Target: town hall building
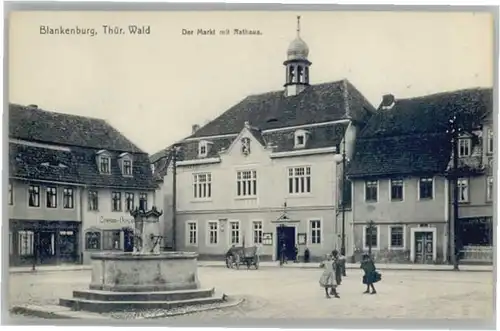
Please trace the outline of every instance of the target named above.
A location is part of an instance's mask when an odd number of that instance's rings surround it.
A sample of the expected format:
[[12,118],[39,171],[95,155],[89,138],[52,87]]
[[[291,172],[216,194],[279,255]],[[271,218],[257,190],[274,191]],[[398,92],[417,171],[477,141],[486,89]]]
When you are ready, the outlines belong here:
[[[178,250],[198,251],[201,259],[221,259],[231,246],[258,246],[261,260],[278,260],[280,247],[284,246],[287,259],[296,259],[295,247],[301,257],[308,248],[312,259],[318,258],[340,246],[341,229],[338,202],[340,197],[339,184],[343,169],[338,160],[344,149],[347,160],[351,157],[356,136],[376,110],[347,79],[311,85],[311,63],[308,59],[309,48],[300,35],[300,16],[297,25],[297,37],[290,43],[283,66],[287,74],[283,89],[247,97],[204,126],[193,126],[192,134],[175,145],[175,163],[168,150],[159,152],[150,158],[156,176],[163,182],[155,204],[164,209],[163,230],[167,242],[163,246],[173,246]],[[348,255],[352,255],[349,234],[353,230],[345,229]],[[345,195],[344,207],[351,200],[350,193]],[[171,211],[175,200],[175,216]]]

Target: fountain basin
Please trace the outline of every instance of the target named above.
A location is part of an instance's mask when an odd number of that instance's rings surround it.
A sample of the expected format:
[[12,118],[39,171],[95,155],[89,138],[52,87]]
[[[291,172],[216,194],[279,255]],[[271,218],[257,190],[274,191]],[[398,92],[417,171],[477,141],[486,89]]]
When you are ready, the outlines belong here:
[[198,254],[193,252],[162,252],[158,254],[152,254],[121,252],[102,252],[91,255],[92,276],[89,288],[92,290],[96,290],[120,292],[142,292],[188,290],[199,289],[200,287],[197,271],[197,260]]

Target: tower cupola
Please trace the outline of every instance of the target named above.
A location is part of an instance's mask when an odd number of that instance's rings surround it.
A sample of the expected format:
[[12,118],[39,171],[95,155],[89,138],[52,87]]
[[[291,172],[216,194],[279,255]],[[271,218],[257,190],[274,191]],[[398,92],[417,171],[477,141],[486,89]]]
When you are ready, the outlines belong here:
[[300,25],[300,16],[297,16],[297,34],[295,39],[290,44],[287,50],[287,60],[283,63],[286,68],[286,82],[284,83],[286,96],[291,96],[296,95],[303,91],[309,84],[309,68],[312,63],[308,60],[309,50],[308,46],[302,39],[300,35],[301,30]]

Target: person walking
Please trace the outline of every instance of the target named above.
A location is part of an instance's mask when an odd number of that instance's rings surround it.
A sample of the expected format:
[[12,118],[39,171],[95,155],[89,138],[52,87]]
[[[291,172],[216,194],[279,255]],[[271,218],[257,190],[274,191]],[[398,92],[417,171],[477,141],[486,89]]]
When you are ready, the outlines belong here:
[[[320,263],[320,267],[324,269],[319,281],[321,287],[325,289],[326,298],[331,298],[330,294],[334,296],[334,297],[339,298],[339,296],[336,290],[337,285],[333,283],[336,281],[334,280],[335,276],[334,267],[335,269],[334,262],[332,259],[332,255],[328,254],[325,260]],[[329,292],[330,289],[330,293]]]
[[[362,268],[364,272],[363,280],[363,284],[367,284],[367,288],[364,294],[375,294],[377,293],[373,284],[381,280],[381,274],[376,271],[376,268],[373,260],[369,254],[363,254],[360,268]],[[372,291],[370,293],[370,287]]]

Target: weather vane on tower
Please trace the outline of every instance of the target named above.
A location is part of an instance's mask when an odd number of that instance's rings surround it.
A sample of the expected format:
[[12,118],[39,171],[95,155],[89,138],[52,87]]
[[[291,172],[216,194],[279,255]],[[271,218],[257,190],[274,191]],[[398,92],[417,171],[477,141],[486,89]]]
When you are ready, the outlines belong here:
[[301,16],[299,14],[297,17],[297,36],[300,36],[300,20]]

